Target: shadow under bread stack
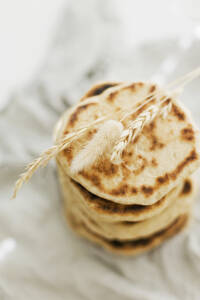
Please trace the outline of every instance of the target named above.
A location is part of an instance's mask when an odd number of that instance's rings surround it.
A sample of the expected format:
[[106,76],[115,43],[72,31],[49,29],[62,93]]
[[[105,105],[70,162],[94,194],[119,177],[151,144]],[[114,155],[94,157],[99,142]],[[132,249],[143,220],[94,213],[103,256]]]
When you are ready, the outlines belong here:
[[[82,128],[89,126],[86,131],[66,148],[58,154],[56,158],[65,207],[65,213],[69,224],[75,232],[113,252],[126,255],[138,254],[151,249],[182,230],[188,222],[194,198],[194,184],[190,176],[200,165],[200,144],[199,133],[194,125],[188,112],[177,100],[175,96],[169,96],[164,91],[154,84],[142,82],[126,83],[107,82],[95,86],[87,92],[77,105],[66,111],[58,122],[55,131],[55,139],[58,140],[67,134],[75,132]],[[116,130],[108,120],[114,120],[121,124]],[[100,123],[94,121],[102,119]],[[91,127],[87,124],[96,124]]]

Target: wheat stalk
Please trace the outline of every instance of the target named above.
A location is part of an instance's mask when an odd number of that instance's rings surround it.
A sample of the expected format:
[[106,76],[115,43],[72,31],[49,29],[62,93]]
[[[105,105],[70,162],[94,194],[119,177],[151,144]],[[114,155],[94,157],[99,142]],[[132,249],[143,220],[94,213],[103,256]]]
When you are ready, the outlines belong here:
[[149,124],[154,120],[157,115],[161,115],[164,119],[167,116],[171,109],[171,101],[168,102],[165,106],[160,109],[162,103],[166,102],[169,98],[166,96],[163,100],[156,104],[150,106],[143,112],[133,121],[129,124],[128,128],[123,131],[118,142],[116,144],[113,149],[113,152],[111,156],[111,161],[115,164],[120,164],[122,161],[121,157],[123,152],[130,142],[134,142],[135,139],[143,129],[144,127],[145,126]]
[[68,146],[74,141],[81,137],[83,135],[91,128],[99,123],[103,122],[104,119],[105,121],[105,117],[102,117],[89,124],[86,126],[79,129],[74,132],[68,134],[57,142],[56,144],[45,151],[35,160],[27,166],[26,171],[22,173],[18,180],[16,182],[14,190],[12,197],[12,199],[16,198],[17,193],[21,188],[23,184],[24,183],[30,180],[30,179],[36,170],[40,167],[45,167],[51,159],[56,157],[58,153],[65,149]]

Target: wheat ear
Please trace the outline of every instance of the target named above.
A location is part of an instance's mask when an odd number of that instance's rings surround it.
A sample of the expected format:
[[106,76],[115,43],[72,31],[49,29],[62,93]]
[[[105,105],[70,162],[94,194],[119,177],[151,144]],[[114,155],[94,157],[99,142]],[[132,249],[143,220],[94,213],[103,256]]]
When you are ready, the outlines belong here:
[[166,102],[169,98],[166,96],[163,100],[156,104],[150,106],[143,112],[133,121],[129,124],[128,128],[123,131],[118,142],[116,144],[113,149],[113,152],[111,156],[111,161],[115,164],[120,164],[122,161],[121,157],[123,152],[130,142],[134,142],[135,139],[145,126],[151,123],[157,115],[161,115],[165,119],[171,109],[171,101],[166,104],[161,110],[160,108],[162,103]]
[[65,149],[68,146],[74,141],[81,137],[83,135],[90,129],[94,126],[104,121],[106,117],[103,117],[98,119],[84,127],[81,128],[74,132],[68,134],[58,141],[56,144],[45,151],[35,160],[27,166],[26,171],[22,173],[18,180],[16,182],[14,190],[12,197],[12,199],[16,198],[17,192],[21,189],[22,185],[30,179],[36,170],[40,167],[45,167],[51,159],[56,157],[58,153]]
[[91,140],[77,155],[73,160],[70,168],[72,173],[77,173],[85,168],[86,168],[91,165],[96,161],[97,161],[100,156],[102,156],[107,149],[111,149],[114,145],[118,139],[119,139],[123,129],[123,127],[122,123],[114,120],[109,120],[104,123],[101,126],[97,132]]

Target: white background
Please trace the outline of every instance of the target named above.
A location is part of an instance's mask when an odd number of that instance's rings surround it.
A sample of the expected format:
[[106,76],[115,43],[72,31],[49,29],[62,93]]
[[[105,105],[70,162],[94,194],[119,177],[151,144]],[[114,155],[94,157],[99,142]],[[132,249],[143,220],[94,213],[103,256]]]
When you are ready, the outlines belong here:
[[0,0],[0,104],[7,98],[12,90],[28,81],[43,59],[46,51],[50,42],[54,27],[61,12],[61,8],[65,1],[63,0]]
[[[23,85],[30,79],[43,60],[53,35],[55,26],[68,2],[67,0],[0,0],[0,106],[14,89]],[[115,0],[114,2],[121,13],[122,18],[126,29],[125,32],[127,43],[137,43],[146,39],[161,38],[165,38],[169,35],[184,34],[191,29],[191,19],[185,18],[180,11],[185,3],[190,5],[184,10],[190,15],[198,19],[200,10],[199,5],[199,1],[195,0],[191,1],[171,1],[150,0],[152,1],[142,0],[138,1],[134,0]],[[177,13],[176,7],[181,3],[178,9],[180,13]],[[139,25],[133,27],[133,22]],[[161,26],[157,26],[159,20]],[[130,1],[132,8],[130,10]]]

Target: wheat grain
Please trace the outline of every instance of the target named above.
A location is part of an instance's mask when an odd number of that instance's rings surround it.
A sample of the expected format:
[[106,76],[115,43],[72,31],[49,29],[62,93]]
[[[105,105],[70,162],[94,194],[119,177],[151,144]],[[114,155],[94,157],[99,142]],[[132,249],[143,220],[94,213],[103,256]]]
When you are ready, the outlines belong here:
[[166,105],[160,109],[161,105],[169,99],[167,95],[163,100],[154,105],[149,106],[145,111],[140,114],[139,115],[136,119],[129,124],[128,128],[123,131],[117,144],[114,146],[112,155],[111,156],[111,161],[115,164],[120,164],[122,161],[121,157],[123,152],[130,142],[134,142],[135,139],[145,126],[153,121],[156,116],[160,114],[165,119],[171,109],[171,101]]
[[70,168],[72,173],[77,173],[85,168],[86,168],[91,165],[98,160],[98,158],[104,154],[106,150],[112,149],[113,146],[119,138],[121,133],[123,129],[123,127],[122,123],[114,120],[109,120],[104,123],[101,126],[97,132],[94,136],[89,142],[77,155],[73,160]]

